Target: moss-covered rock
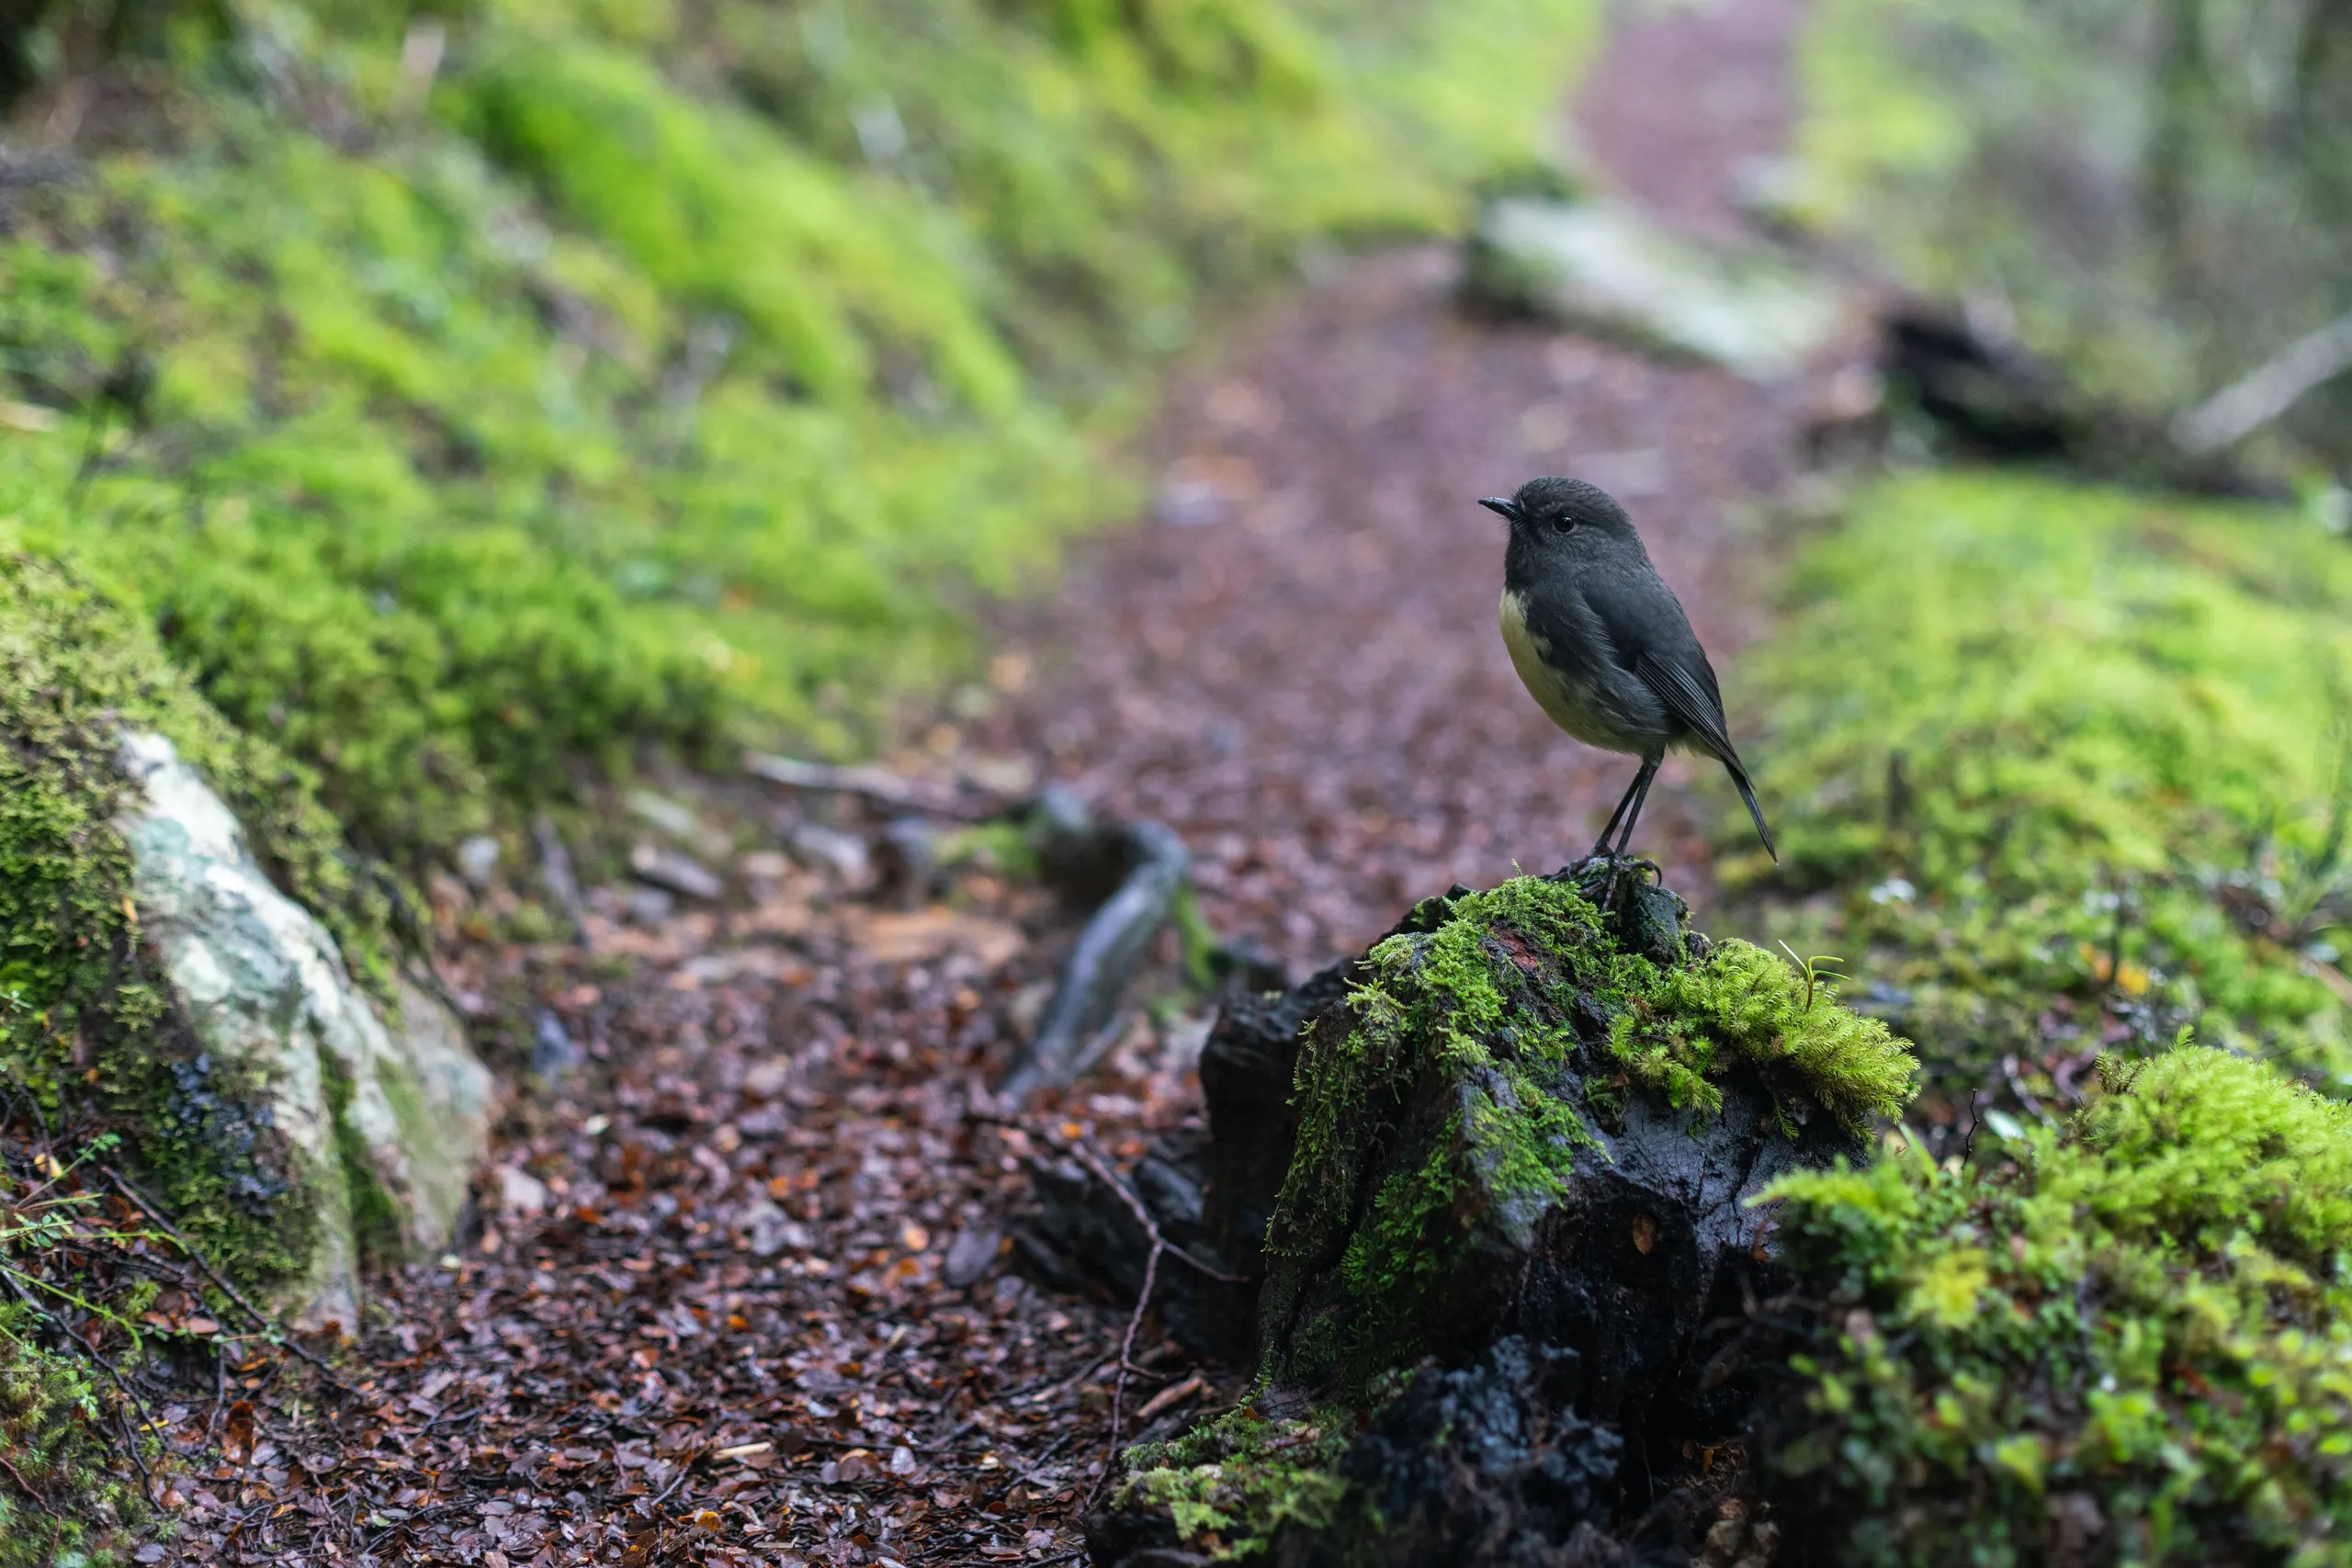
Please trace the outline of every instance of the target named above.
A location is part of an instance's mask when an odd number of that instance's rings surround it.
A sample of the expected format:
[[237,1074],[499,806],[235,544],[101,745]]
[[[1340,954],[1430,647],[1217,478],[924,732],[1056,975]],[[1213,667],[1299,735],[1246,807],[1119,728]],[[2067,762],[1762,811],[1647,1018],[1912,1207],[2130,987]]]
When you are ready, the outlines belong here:
[[354,1188],[387,1193],[401,1229],[379,1238],[392,1248],[428,1243],[447,1228],[481,1138],[489,1083],[456,1032],[394,970],[388,884],[348,854],[307,773],[222,720],[169,662],[146,627],[73,572],[21,555],[0,555],[0,1079],[40,1105],[120,1131],[132,1161],[181,1227],[226,1270],[253,1283],[282,1283],[294,1298],[351,1325]]
[[2064,1128],[2037,1128],[2003,1146],[2007,1159],[1938,1166],[1901,1145],[1866,1168],[1792,1174],[1772,1187],[1787,1260],[1798,1272],[1818,1324],[1797,1359],[1803,1406],[1782,1412],[1773,1436],[1773,1493],[1804,1562],[1886,1564],[2343,1563],[2352,1553],[2352,1109],[2315,1095],[2270,1067],[2209,1048],[2186,1045],[2139,1064],[2107,1063],[2094,1101]]
[[[1705,1377],[1709,1323],[1737,1310],[1771,1266],[1754,1201],[1778,1176],[1861,1150],[1860,1132],[1907,1100],[1912,1061],[1883,1026],[1847,1012],[1823,981],[1746,943],[1685,936],[1671,894],[1621,886],[1620,914],[1602,915],[1589,879],[1528,877],[1423,902],[1396,931],[1340,973],[1308,983],[1291,1006],[1249,1006],[1221,1027],[1203,1062],[1212,1119],[1210,1238],[1226,1262],[1261,1265],[1259,1385],[1243,1409],[1166,1447],[1136,1449],[1111,1508],[1090,1525],[1107,1561],[1159,1544],[1288,1561],[1496,1561],[1501,1539],[1596,1540],[1672,1488],[1685,1441],[1709,1445],[1740,1432],[1754,1384]],[[1264,1082],[1278,1071],[1292,1088],[1288,1115],[1270,1110]],[[1464,1557],[1480,1519],[1508,1516],[1511,1527]],[[1268,1145],[1287,1151],[1272,1200],[1246,1189],[1275,1176]],[[1477,1409],[1485,1438],[1444,1413]],[[1263,1213],[1263,1246],[1235,1229]],[[1620,1451],[1647,1455],[1638,1474],[1615,1462]]]
[[366,1249],[391,1258],[446,1247],[488,1134],[496,1087],[443,1004],[403,977],[382,1010],[353,984],[331,936],[309,912],[269,883],[229,810],[161,735],[132,731],[120,738],[123,766],[137,789],[115,824],[131,852],[133,903],[143,947],[158,960],[172,1001],[209,1063],[254,1091],[243,1113],[285,1138],[287,1161],[281,1175],[307,1214],[300,1274],[285,1292],[304,1320],[357,1326],[358,1257]]

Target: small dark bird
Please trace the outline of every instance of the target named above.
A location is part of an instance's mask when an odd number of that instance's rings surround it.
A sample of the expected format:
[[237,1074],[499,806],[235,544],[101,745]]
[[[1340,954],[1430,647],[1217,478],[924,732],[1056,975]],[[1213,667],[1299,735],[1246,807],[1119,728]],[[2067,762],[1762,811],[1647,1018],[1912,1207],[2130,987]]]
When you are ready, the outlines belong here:
[[1544,713],[1565,731],[1588,744],[1641,759],[1641,768],[1603,829],[1592,857],[1614,862],[1624,853],[1654,778],[1668,748],[1710,754],[1724,763],[1773,860],[1778,854],[1747,773],[1728,734],[1717,680],[1678,599],[1654,568],[1630,519],[1617,502],[1594,485],[1566,478],[1539,478],[1523,484],[1512,497],[1480,501],[1511,524],[1499,614],[1501,632],[1516,671]]

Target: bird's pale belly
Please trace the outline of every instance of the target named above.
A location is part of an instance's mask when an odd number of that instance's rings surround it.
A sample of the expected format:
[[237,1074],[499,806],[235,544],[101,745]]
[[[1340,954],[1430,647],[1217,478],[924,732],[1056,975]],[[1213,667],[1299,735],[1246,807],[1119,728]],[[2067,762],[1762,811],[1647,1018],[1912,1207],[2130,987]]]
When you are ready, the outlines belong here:
[[1506,588],[1498,607],[1498,625],[1513,667],[1532,696],[1556,726],[1576,739],[1600,749],[1639,755],[1645,749],[1641,740],[1628,737],[1589,687],[1553,670],[1541,657],[1518,595]]

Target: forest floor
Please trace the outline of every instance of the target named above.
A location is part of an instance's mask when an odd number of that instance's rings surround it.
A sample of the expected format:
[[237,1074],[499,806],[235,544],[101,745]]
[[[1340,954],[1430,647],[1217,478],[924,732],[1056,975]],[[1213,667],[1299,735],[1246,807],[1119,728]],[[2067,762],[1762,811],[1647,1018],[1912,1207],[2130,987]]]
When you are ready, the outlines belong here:
[[[592,919],[598,950],[460,948],[447,977],[487,1012],[535,1018],[541,1041],[581,1043],[588,1061],[509,1115],[466,1250],[389,1282],[338,1392],[264,1361],[221,1360],[214,1395],[162,1411],[175,1442],[213,1453],[174,1483],[175,1538],[141,1560],[237,1562],[974,1563],[1079,1559],[1076,1516],[1104,1465],[1128,1303],[1056,1295],[1006,1266],[1029,1158],[1131,1162],[1152,1134],[1195,1115],[1200,1016],[1138,1020],[1086,1084],[1016,1114],[984,1088],[1051,976],[1056,911],[994,877],[966,876],[959,908],[882,909],[775,854],[746,859],[749,901],[662,919]],[[1360,947],[1419,895],[1558,863],[1583,847],[1629,770],[1560,737],[1520,691],[1493,628],[1502,537],[1475,500],[1551,470],[1589,476],[1624,498],[1720,666],[1759,629],[1757,523],[1797,470],[1800,389],[1768,389],[1529,322],[1478,320],[1457,303],[1453,252],[1426,248],[1346,262],[1229,334],[1227,349],[1175,389],[1152,448],[1166,476],[1157,515],[1088,549],[1055,595],[1000,618],[996,708],[946,739],[974,753],[1026,755],[1106,813],[1162,820],[1183,836],[1211,924],[1296,971]],[[1621,192],[1685,226],[1724,228],[1740,161],[1776,150],[1788,126],[1787,59],[1800,0],[1643,7],[1623,17],[1576,112],[1594,160]],[[1214,1409],[1239,1381],[1145,1336],[1124,1428]],[[1649,809],[1639,845],[1702,888],[1713,803],[1675,765]]]

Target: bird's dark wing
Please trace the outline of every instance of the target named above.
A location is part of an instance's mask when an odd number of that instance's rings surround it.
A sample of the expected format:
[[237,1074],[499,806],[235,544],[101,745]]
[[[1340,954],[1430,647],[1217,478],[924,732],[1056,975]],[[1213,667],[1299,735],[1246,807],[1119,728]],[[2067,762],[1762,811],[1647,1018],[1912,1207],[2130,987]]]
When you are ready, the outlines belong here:
[[1736,753],[1729,738],[1717,680],[1678,599],[1644,559],[1637,569],[1617,563],[1590,574],[1581,586],[1583,598],[1608,634],[1616,662],[1649,688],[1675,718],[1717,758],[1737,766]]
[[1777,852],[1751,782],[1729,736],[1716,677],[1677,598],[1644,562],[1644,570],[1593,575],[1584,597],[1612,642],[1613,658],[1657,697],[1673,717],[1725,766],[1769,854],[1777,862]]
[[1635,671],[1684,725],[1700,739],[1726,768],[1769,855],[1777,863],[1777,848],[1768,827],[1751,781],[1728,736],[1717,685],[1710,665],[1694,645],[1686,660],[1662,659],[1647,652],[1636,656]]
[[1634,656],[1634,671],[1714,756],[1736,768],[1741,764],[1728,734],[1719,689],[1711,666],[1694,644],[1679,657],[1645,650]]

